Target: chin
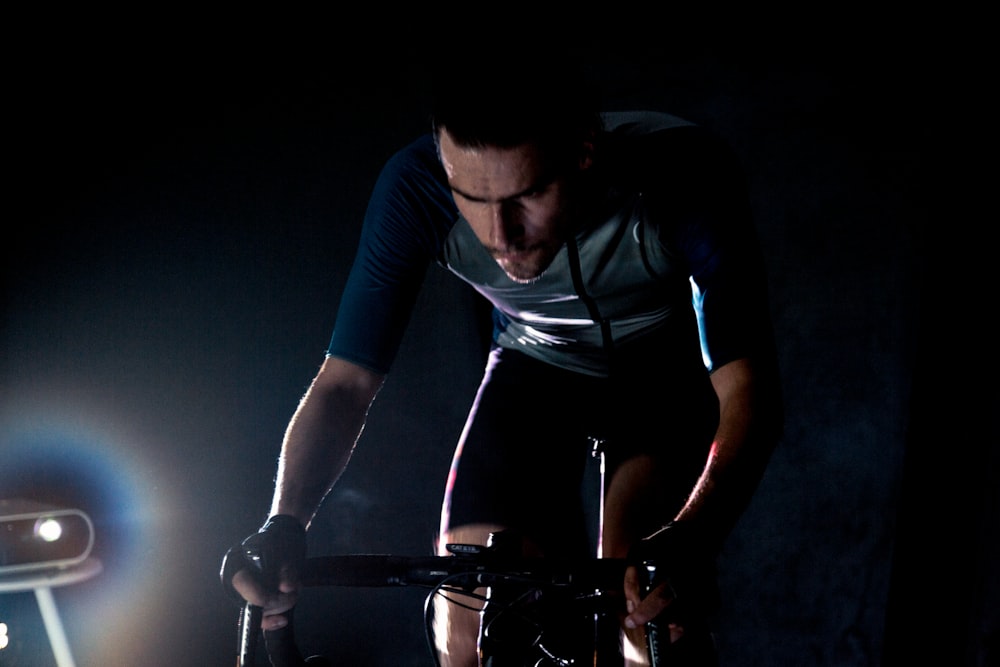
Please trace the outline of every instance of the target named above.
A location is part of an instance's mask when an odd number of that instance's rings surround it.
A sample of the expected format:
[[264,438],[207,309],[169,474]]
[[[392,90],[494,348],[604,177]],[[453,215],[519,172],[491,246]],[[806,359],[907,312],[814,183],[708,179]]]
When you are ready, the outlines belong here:
[[526,276],[518,274],[514,274],[508,271],[505,271],[506,274],[513,282],[524,285],[531,284],[535,282],[540,278],[540,274],[531,276]]
[[530,284],[535,282],[541,277],[548,265],[543,266],[534,265],[530,266],[519,265],[511,266],[500,265],[505,274],[513,281],[519,284]]
[[498,265],[511,280],[519,284],[530,284],[536,282],[544,273],[552,262],[555,256],[556,252],[546,252],[541,248],[537,248],[534,252],[526,253],[519,257],[517,261],[509,261],[505,262],[497,259]]

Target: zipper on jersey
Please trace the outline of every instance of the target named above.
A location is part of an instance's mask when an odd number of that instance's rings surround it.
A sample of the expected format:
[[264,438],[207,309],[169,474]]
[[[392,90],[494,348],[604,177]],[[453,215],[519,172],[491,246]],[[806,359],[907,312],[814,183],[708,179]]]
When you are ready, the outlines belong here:
[[568,258],[572,282],[576,293],[584,304],[592,320],[599,325],[602,338],[602,347],[606,357],[609,373],[612,365],[613,355],[613,341],[610,322],[602,317],[595,299],[585,289],[578,246],[575,236],[571,236],[567,241]]

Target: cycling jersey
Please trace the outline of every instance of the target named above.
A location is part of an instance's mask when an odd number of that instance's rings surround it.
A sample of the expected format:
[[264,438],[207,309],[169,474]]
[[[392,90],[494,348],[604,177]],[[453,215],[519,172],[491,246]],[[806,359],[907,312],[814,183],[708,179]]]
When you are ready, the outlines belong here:
[[431,136],[422,136],[390,158],[376,183],[364,221],[358,252],[346,285],[328,353],[382,373],[388,373],[428,265],[433,261],[466,281],[494,305],[494,343],[564,369],[602,377],[610,374],[621,350],[654,334],[668,343],[658,349],[682,362],[696,356],[710,369],[749,354],[770,339],[763,274],[740,181],[732,156],[704,130],[670,115],[647,112],[606,113],[592,168],[583,173],[594,204],[539,279],[526,285],[511,281],[486,251],[455,206]]
[[[594,506],[606,481],[620,483],[620,466],[640,462],[643,476],[629,502],[628,525],[616,525],[624,534],[647,535],[678,514],[702,475],[719,421],[719,405],[708,372],[738,358],[773,357],[765,277],[739,169],[732,155],[704,130],[667,114],[629,112],[603,115],[604,128],[595,141],[593,164],[579,174],[587,201],[572,233],[537,280],[515,283],[498,266],[456,208],[431,135],[421,137],[390,158],[375,185],[363,225],[358,252],[347,281],[328,353],[384,374],[390,370],[428,265],[435,263],[467,282],[493,305],[493,347],[449,470],[442,507],[440,536],[462,526],[501,526],[515,530],[546,554],[577,556],[592,552],[605,518]],[[599,476],[590,474],[594,438],[604,451]],[[690,637],[703,635],[692,621]]]

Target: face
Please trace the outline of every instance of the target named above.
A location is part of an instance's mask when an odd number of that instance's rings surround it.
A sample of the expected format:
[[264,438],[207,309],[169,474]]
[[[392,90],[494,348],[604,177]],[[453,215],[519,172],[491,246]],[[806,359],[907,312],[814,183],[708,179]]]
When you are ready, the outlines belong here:
[[[565,169],[558,171],[545,164],[537,147],[529,143],[510,148],[458,146],[451,138],[445,128],[439,134],[440,155],[457,207],[485,248],[509,277],[519,283],[529,283],[537,279],[550,264],[570,231],[571,189],[574,174]],[[590,160],[582,158],[575,171],[587,168]]]

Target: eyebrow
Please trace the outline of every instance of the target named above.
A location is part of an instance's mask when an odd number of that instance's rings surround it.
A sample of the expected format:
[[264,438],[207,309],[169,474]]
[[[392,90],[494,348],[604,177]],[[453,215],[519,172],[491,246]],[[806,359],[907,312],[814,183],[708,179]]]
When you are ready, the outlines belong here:
[[542,190],[556,179],[544,178],[520,191],[496,200],[492,200],[475,196],[456,187],[449,182],[449,187],[454,193],[471,202],[482,203],[490,203],[496,201],[507,201],[519,198]]

